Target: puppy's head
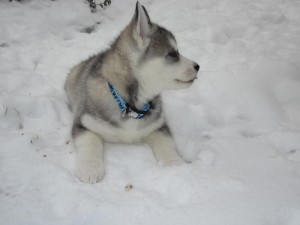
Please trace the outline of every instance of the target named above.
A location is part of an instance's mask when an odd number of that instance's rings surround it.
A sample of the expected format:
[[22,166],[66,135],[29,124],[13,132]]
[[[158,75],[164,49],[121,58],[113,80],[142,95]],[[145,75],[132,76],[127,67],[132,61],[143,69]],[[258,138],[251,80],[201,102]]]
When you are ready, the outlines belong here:
[[134,16],[131,22],[131,26],[132,37],[135,43],[135,44],[132,50],[132,55],[136,58],[135,63],[136,61],[135,69],[137,78],[143,86],[150,85],[160,91],[165,90],[180,89],[188,87],[192,84],[197,77],[197,73],[200,67],[197,63],[181,55],[178,49],[176,40],[173,34],[166,29],[156,24],[151,22],[150,18],[144,6],[137,2]]

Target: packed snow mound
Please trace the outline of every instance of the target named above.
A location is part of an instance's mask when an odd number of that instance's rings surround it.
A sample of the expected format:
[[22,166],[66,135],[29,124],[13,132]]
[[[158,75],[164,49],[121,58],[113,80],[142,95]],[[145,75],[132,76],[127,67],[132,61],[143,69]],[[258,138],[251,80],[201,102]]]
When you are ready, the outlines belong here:
[[204,0],[170,1],[146,0],[141,2],[147,9],[152,20],[171,30],[176,36],[180,52],[199,63],[201,67],[198,79],[191,88],[180,91],[170,91],[163,94],[164,106],[179,152],[188,163],[182,166],[164,167],[157,163],[149,147],[144,145],[105,144],[105,176],[102,182],[94,185],[83,184],[73,175],[75,152],[70,139],[70,129],[72,122],[72,115],[68,108],[63,86],[69,70],[80,61],[107,48],[131,19],[135,5],[135,0],[116,0],[106,9],[92,14],[83,0],[50,1],[46,0],[0,1],[0,76],[0,224],[99,224],[103,225],[126,224],[187,224],[234,225],[273,224],[300,225],[300,39],[300,2],[296,0]]

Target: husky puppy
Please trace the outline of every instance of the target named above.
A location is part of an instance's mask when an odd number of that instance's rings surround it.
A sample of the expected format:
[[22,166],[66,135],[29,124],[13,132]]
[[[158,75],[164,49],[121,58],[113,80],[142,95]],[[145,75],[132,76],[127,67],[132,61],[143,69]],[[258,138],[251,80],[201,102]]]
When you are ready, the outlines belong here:
[[124,143],[130,143],[145,142],[151,147],[157,160],[166,165],[175,165],[185,163],[178,155],[170,130],[164,117],[160,93],[164,90],[172,90],[190,87],[197,77],[197,73],[200,68],[198,64],[183,56],[179,53],[174,35],[166,29],[156,24],[152,23],[144,6],[137,2],[133,18],[129,24],[112,44],[109,49],[82,62],[73,68],[69,74],[65,86],[71,108],[74,114],[74,120],[72,130],[73,143],[77,151],[76,175],[82,182],[91,183],[99,182],[104,176],[103,142]]

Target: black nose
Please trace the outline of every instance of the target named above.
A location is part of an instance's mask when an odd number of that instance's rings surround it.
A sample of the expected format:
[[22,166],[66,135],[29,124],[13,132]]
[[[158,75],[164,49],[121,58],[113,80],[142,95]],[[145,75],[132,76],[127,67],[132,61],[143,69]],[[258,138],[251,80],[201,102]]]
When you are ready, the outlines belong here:
[[194,69],[197,71],[199,71],[200,67],[197,63],[194,65]]

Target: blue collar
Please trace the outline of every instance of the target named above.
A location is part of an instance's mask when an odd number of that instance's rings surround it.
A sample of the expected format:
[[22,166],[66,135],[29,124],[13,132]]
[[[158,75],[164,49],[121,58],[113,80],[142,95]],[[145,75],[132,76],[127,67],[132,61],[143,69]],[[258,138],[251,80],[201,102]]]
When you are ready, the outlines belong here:
[[144,117],[149,111],[151,107],[151,104],[149,103],[145,104],[142,110],[139,110],[134,107],[129,105],[119,94],[116,90],[114,86],[109,82],[108,81],[108,85],[111,92],[113,96],[117,102],[122,112],[122,117],[124,117],[127,115],[135,119],[143,119]]

